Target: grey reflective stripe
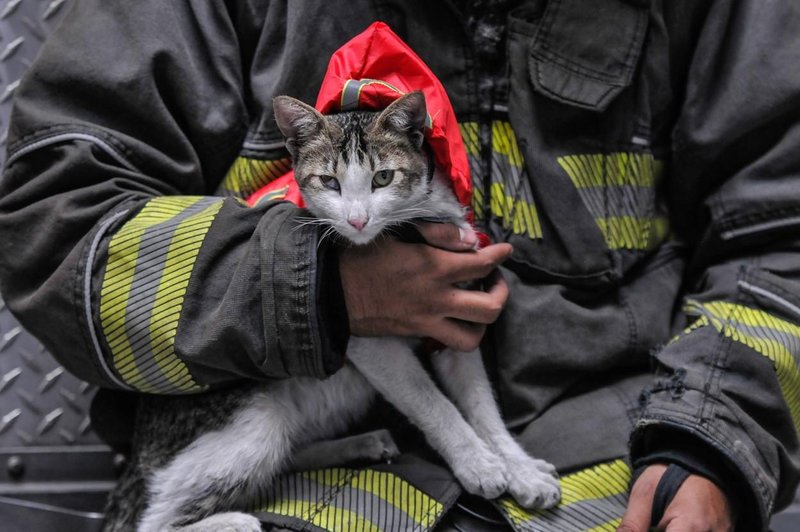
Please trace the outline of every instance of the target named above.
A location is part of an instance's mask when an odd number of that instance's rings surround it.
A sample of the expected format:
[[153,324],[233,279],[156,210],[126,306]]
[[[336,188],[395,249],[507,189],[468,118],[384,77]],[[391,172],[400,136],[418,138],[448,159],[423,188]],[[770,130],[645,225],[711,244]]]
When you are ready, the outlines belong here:
[[341,99],[341,111],[352,111],[357,109],[360,91],[362,87],[370,82],[370,80],[347,80],[343,89]]
[[127,214],[130,210],[126,210],[115,214],[102,223],[91,243],[85,267],[84,278],[84,307],[88,328],[95,352],[96,358],[104,372],[107,378],[113,382],[118,386],[125,389],[134,389],[117,378],[117,376],[109,367],[102,352],[96,330],[92,308],[91,291],[92,272],[98,247],[100,242],[110,226],[119,219]]
[[6,166],[9,166],[19,158],[29,153],[44,147],[63,142],[75,140],[80,140],[87,141],[94,144],[120,164],[122,166],[130,170],[138,172],[138,169],[125,158],[112,146],[104,140],[94,135],[86,133],[65,133],[56,135],[39,140],[27,145],[11,154],[6,161]]

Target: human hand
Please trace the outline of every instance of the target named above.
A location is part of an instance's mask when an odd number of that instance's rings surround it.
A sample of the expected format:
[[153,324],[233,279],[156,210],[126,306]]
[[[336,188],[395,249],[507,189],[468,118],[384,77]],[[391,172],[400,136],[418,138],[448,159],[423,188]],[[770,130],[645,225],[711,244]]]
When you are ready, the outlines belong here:
[[[678,490],[655,530],[666,532],[726,532],[733,530],[733,513],[726,496],[713,482],[699,475],[690,475]],[[617,532],[647,532],[650,528],[651,514],[656,487],[666,469],[665,465],[655,464],[646,468],[636,481],[631,491],[626,512]]]
[[497,319],[508,297],[508,287],[498,273],[493,274],[486,292],[460,288],[456,284],[486,278],[512,253],[510,244],[495,244],[476,251],[472,249],[476,241],[474,233],[462,240],[456,227],[448,224],[422,224],[418,230],[431,245],[404,243],[392,238],[381,239],[369,245],[344,249],[340,254],[340,273],[352,334],[359,336],[382,336],[386,335],[430,337],[456,350],[467,351],[477,348],[488,324]]

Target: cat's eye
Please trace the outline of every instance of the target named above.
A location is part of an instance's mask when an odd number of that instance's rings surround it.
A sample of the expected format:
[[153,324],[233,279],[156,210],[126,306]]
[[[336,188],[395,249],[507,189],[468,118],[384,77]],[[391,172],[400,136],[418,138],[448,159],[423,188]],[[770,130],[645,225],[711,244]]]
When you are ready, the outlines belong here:
[[393,179],[394,175],[394,170],[380,170],[374,174],[372,182],[374,188],[384,187],[391,183]]
[[340,185],[338,181],[335,177],[331,176],[321,175],[323,176],[319,176],[320,180],[325,187],[331,190],[340,191]]

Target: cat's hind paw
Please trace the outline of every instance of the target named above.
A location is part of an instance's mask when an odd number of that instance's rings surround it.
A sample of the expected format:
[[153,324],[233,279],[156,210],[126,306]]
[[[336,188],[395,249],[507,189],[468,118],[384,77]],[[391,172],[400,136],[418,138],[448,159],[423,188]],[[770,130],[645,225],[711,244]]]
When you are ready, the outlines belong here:
[[498,497],[508,489],[508,477],[504,461],[487,449],[474,453],[466,453],[453,468],[454,474],[466,491],[472,494],[488,499],[493,499]]
[[550,464],[542,460],[529,458],[522,463],[508,464],[509,474],[508,491],[520,506],[526,509],[544,509],[554,507],[560,501],[561,495],[560,483],[555,475],[555,468]]

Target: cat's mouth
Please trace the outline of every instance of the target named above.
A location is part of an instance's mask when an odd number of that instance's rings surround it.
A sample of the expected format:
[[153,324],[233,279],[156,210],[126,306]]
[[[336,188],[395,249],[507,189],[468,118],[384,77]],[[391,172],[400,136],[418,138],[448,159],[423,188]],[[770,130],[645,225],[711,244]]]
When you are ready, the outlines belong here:
[[365,245],[372,241],[381,232],[381,228],[377,227],[377,225],[367,225],[358,230],[348,224],[343,224],[341,225],[337,225],[336,230],[342,237],[354,244],[359,245]]

